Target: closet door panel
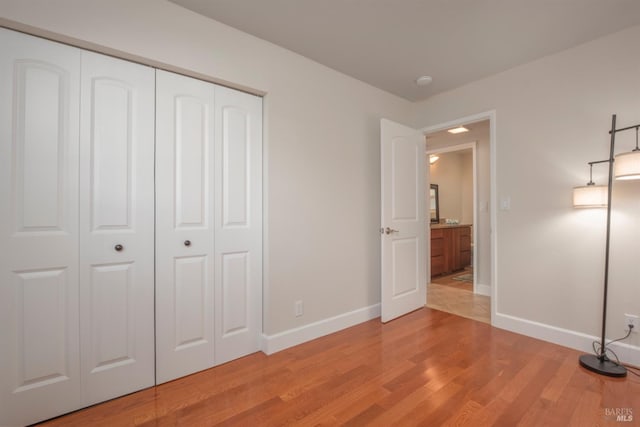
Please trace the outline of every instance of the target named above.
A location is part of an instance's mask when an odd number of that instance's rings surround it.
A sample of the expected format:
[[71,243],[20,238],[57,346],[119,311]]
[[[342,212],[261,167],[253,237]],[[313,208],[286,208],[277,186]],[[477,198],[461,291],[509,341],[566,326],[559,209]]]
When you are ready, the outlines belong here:
[[90,304],[91,316],[90,320],[92,340],[90,351],[93,355],[92,372],[97,372],[112,368],[116,365],[135,363],[135,329],[132,325],[132,316],[135,316],[134,304],[131,297],[135,273],[133,263],[121,263],[117,264],[91,266],[91,279],[89,283],[91,298]]
[[[251,151],[250,126],[255,117],[251,117],[251,112],[231,104],[220,106],[222,136],[221,140],[222,148],[221,178],[222,188],[222,228],[245,228],[250,226],[250,204],[251,190],[250,186],[252,161],[250,157]],[[224,102],[228,100],[230,93],[220,93],[217,101]],[[250,96],[244,94],[231,92],[236,97]]]
[[193,256],[191,257],[178,257],[174,259],[175,314],[175,350],[180,351],[185,350],[190,347],[207,345],[208,320],[206,303],[208,291],[207,284],[210,280],[207,273],[208,256]]
[[68,355],[64,345],[66,316],[67,307],[65,295],[69,282],[65,269],[48,269],[36,271],[26,271],[17,273],[15,287],[17,296],[16,303],[18,311],[17,329],[22,331],[18,351],[20,386],[16,391],[22,391],[68,379],[66,362]]
[[262,327],[262,100],[258,97],[219,86],[216,90],[216,200],[220,200],[221,205],[216,211],[215,233],[216,285],[215,311],[216,315],[216,363],[220,364],[257,351]]
[[78,318],[78,130],[80,50],[6,30],[0,30],[0,180],[0,425],[25,425],[73,410],[80,406],[80,376]]
[[176,193],[174,202],[175,210],[175,224],[177,229],[184,230],[198,228],[205,229],[211,224],[207,216],[210,212],[207,206],[210,186],[208,182],[210,165],[207,156],[210,149],[208,133],[211,125],[209,118],[210,105],[203,99],[187,95],[179,95],[174,98],[175,115],[173,119],[175,128],[175,183]]
[[223,340],[233,335],[251,332],[249,331],[250,325],[249,311],[251,308],[249,303],[251,292],[249,279],[251,270],[250,255],[248,252],[238,252],[236,253],[227,253],[221,254],[221,300],[222,312],[220,330]]
[[[91,231],[115,229],[132,229],[133,185],[134,161],[132,157],[135,140],[132,132],[138,128],[132,122],[137,118],[132,110],[138,101],[134,87],[112,77],[91,76],[91,81],[85,86],[91,93],[89,110],[83,110],[91,116],[82,118],[91,120],[91,124],[87,124],[86,140],[90,166],[90,208]],[[84,54],[85,70],[88,66],[89,54]]]
[[16,194],[19,224],[16,231],[25,232],[41,230],[61,231],[65,228],[63,223],[64,207],[63,191],[61,187],[64,181],[63,173],[65,164],[64,151],[64,140],[59,133],[64,127],[64,107],[60,109],[61,93],[65,85],[65,71],[50,65],[27,60],[18,62],[14,68],[17,90],[16,102],[18,110],[17,140],[15,145],[16,153]]
[[213,291],[213,255],[214,243],[212,182],[213,178],[214,98],[214,85],[168,72],[157,71],[156,142],[156,336],[157,382],[161,383],[214,366]]
[[154,385],[154,122],[154,69],[90,52],[82,52],[80,186],[80,286],[83,404],[88,405]]

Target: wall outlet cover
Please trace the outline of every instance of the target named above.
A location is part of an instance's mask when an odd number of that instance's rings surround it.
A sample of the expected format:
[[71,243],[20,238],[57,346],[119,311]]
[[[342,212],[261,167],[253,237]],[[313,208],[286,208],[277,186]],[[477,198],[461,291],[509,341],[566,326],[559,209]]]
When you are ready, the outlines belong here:
[[300,300],[294,302],[294,311],[295,317],[301,317],[303,314],[303,302]]
[[627,330],[629,325],[633,325],[633,330],[631,331],[635,333],[639,332],[640,326],[640,317],[636,315],[626,314],[625,315],[625,322],[624,326],[625,330]]

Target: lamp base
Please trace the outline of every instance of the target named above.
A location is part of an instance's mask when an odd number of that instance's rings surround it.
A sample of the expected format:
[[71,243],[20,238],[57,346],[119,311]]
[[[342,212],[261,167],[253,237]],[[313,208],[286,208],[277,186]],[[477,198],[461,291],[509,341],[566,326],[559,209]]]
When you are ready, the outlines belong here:
[[627,369],[623,366],[610,361],[605,355],[602,359],[594,354],[586,354],[579,357],[579,362],[582,367],[602,375],[614,377],[626,377],[627,373]]

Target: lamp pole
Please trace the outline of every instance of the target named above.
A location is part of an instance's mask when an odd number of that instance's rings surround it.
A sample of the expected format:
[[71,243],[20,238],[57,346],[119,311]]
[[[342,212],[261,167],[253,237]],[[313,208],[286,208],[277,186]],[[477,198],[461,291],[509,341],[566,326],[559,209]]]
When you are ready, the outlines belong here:
[[610,152],[608,170],[608,198],[607,209],[606,232],[605,255],[604,284],[603,307],[603,312],[601,340],[601,350],[600,358],[602,359],[606,358],[605,349],[606,321],[608,293],[609,265],[610,243],[611,220],[612,202],[613,170],[616,120],[616,116],[615,113],[612,117],[612,121],[610,141]]
[[607,208],[606,234],[605,255],[604,284],[602,323],[602,329],[599,354],[595,355],[591,354],[582,355],[579,359],[580,365],[594,372],[604,375],[614,377],[626,377],[627,371],[625,367],[617,363],[610,361],[606,354],[606,326],[609,268],[611,216],[614,153],[616,126],[616,116],[615,113],[612,117],[611,137],[610,141],[609,172],[608,170]]

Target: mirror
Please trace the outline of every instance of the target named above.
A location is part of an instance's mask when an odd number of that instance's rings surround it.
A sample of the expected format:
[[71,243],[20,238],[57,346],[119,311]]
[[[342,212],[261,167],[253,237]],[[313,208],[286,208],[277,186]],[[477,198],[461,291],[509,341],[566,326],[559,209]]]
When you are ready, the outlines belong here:
[[429,198],[430,202],[429,207],[430,205],[430,217],[431,223],[439,223],[439,205],[438,184],[430,184],[430,194]]

